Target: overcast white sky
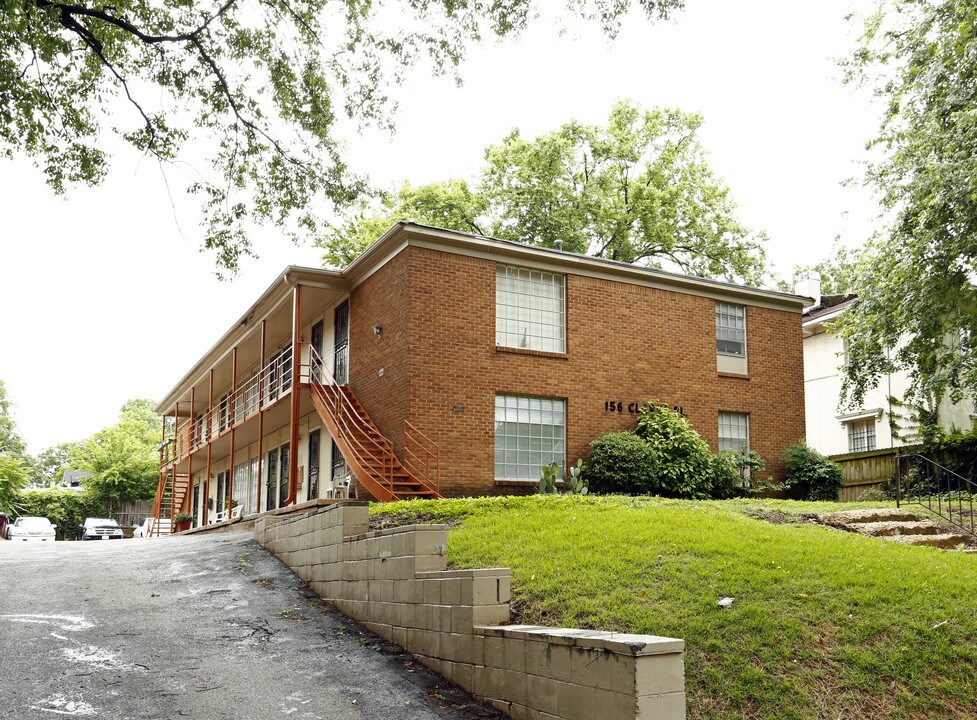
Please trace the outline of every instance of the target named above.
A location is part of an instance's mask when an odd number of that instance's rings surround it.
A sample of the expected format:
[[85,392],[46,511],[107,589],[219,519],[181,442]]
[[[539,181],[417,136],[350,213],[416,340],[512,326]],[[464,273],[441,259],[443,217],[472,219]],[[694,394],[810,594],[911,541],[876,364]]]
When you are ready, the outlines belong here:
[[[614,100],[629,97],[644,106],[675,106],[705,115],[701,137],[714,169],[730,187],[745,225],[769,233],[768,254],[781,275],[827,255],[836,236],[850,246],[860,245],[871,231],[876,211],[871,197],[863,190],[841,187],[842,180],[858,175],[866,144],[878,122],[866,98],[841,85],[837,60],[853,48],[858,35],[845,18],[852,0],[794,3],[781,0],[687,0],[687,9],[671,22],[655,25],[633,17],[613,44],[591,28],[575,28],[561,37],[550,24],[538,24],[518,40],[472,49],[463,70],[464,88],[420,72],[401,90],[396,136],[376,132],[350,137],[348,158],[381,185],[475,176],[485,148],[516,126],[528,137],[552,129],[571,118],[603,123]],[[297,248],[268,231],[258,246],[262,259],[247,263],[235,281],[218,282],[209,257],[198,253],[197,209],[178,196],[176,217],[158,167],[133,155],[118,154],[110,177],[101,187],[72,189],[67,199],[53,197],[38,171],[25,161],[0,161],[0,304],[3,320],[0,336],[0,374],[15,405],[14,418],[32,453],[57,443],[78,440],[116,421],[121,404],[135,396],[159,399],[228,328],[288,264],[320,264],[317,250]]]

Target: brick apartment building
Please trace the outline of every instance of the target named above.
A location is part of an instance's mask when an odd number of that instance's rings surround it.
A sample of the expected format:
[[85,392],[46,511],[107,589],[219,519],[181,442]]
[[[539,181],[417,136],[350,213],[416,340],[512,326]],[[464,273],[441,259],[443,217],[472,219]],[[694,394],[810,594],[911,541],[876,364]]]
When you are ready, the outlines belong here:
[[289,267],[163,400],[157,409],[172,420],[163,444],[159,496],[163,512],[187,509],[203,524],[236,507],[245,515],[311,499],[344,496],[349,488],[379,498],[505,494],[531,491],[545,462],[574,463],[592,440],[609,431],[633,428],[637,409],[652,398],[680,409],[714,449],[749,447],[762,455],[775,476],[781,473],[778,458],[785,445],[803,438],[805,429],[801,313],[811,299],[403,222],[395,226],[343,271]]

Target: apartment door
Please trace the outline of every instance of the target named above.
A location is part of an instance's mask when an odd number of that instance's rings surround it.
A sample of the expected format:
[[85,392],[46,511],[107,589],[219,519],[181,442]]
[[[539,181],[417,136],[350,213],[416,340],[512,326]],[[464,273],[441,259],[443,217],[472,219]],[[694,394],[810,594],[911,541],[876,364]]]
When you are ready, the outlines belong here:
[[280,449],[279,468],[279,497],[278,506],[283,507],[288,498],[289,484],[289,444],[287,443],[282,445]]
[[349,341],[349,304],[347,299],[336,308],[334,318],[334,376],[337,384],[342,385],[348,384],[348,373],[349,355],[348,351]]
[[318,487],[320,455],[320,431],[316,430],[309,433],[308,474],[308,481],[307,500],[312,500],[318,498],[319,491]]
[[310,382],[315,383],[321,382],[320,364],[322,360],[323,344],[323,333],[324,325],[323,321],[319,321],[312,327],[310,344],[314,352],[310,352],[310,356],[309,360],[310,366]]
[[192,504],[193,524],[195,527],[198,522],[199,515],[200,495],[201,485],[198,483],[193,486]]
[[276,508],[275,501],[277,495],[275,491],[277,485],[278,475],[278,467],[277,463],[278,457],[278,449],[270,451],[267,455],[267,467],[266,490],[265,500],[266,504],[265,510],[269,511]]

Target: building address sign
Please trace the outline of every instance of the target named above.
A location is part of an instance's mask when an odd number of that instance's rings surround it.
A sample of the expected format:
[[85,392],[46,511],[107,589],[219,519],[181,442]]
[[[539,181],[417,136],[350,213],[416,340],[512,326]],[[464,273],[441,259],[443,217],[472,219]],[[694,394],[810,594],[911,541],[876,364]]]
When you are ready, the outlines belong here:
[[[651,405],[651,403],[645,402],[631,402],[626,405],[622,401],[610,400],[605,400],[604,407],[605,412],[609,412],[624,413],[625,411],[631,414],[638,414],[642,408]],[[679,405],[674,405],[671,409],[683,417],[688,417],[684,412],[684,407]],[[667,407],[665,403],[660,404]]]

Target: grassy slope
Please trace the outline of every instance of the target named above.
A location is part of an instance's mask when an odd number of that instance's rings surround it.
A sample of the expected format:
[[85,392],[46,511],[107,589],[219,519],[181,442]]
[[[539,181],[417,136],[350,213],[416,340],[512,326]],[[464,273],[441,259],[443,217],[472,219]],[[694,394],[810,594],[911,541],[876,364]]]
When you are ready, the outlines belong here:
[[[465,518],[449,535],[449,559],[452,567],[512,567],[515,618],[524,623],[593,628],[679,637],[687,641],[686,672],[690,718],[974,718],[977,712],[977,557],[931,549],[908,547],[849,534],[803,522],[777,525],[749,516],[753,508],[787,514],[837,509],[835,505],[761,500],[689,502],[656,499],[529,497],[390,504],[374,510],[375,516],[417,513],[430,520]],[[720,609],[716,600],[727,596],[735,598],[731,609]]]

